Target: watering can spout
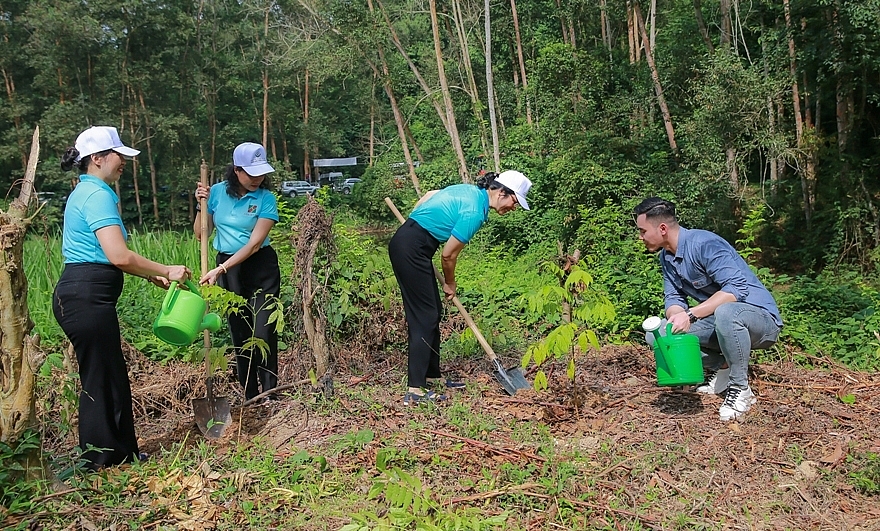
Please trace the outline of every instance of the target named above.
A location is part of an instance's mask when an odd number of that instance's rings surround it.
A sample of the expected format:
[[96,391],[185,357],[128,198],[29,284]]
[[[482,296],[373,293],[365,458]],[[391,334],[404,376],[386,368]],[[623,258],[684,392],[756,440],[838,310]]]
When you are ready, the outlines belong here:
[[209,330],[212,334],[218,331],[222,325],[220,316],[215,313],[207,313],[203,318],[200,327],[200,331]]

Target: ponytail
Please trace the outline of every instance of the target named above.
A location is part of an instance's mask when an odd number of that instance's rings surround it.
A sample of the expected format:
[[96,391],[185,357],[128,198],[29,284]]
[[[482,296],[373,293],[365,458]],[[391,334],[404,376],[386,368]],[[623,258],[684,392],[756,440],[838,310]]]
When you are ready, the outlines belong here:
[[[479,177],[475,184],[480,188],[485,189],[489,189],[493,184],[498,175],[496,172],[487,172]],[[497,189],[498,185],[495,186]]]

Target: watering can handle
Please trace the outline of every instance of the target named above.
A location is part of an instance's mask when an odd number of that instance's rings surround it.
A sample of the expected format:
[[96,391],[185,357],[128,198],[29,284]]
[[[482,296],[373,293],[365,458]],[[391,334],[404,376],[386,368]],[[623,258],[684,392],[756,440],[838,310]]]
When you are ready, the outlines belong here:
[[185,281],[185,285],[188,289],[188,290],[201,297],[201,295],[197,285],[192,281],[192,280],[188,279]]
[[178,281],[171,281],[171,282],[167,290],[161,308],[161,312],[166,315],[170,309],[171,299],[172,299],[178,284]]

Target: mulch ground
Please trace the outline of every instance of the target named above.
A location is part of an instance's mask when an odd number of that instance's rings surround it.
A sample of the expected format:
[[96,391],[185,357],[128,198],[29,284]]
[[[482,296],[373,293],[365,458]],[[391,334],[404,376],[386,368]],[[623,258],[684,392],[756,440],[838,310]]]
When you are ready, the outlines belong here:
[[[454,473],[434,475],[426,481],[440,501],[455,506],[481,507],[489,514],[512,509],[520,529],[560,529],[555,516],[562,510],[582,511],[582,528],[632,529],[635,522],[647,529],[676,529],[672,514],[686,517],[683,529],[880,529],[880,500],[855,488],[848,477],[869,452],[880,453],[880,376],[851,371],[828,360],[815,360],[810,370],[786,361],[752,366],[751,383],[760,400],[743,420],[725,423],[717,419],[721,398],[656,386],[653,361],[646,347],[622,346],[589,353],[578,360],[576,382],[568,382],[564,367],[550,367],[550,388],[540,394],[528,389],[508,397],[492,377],[483,359],[453,361],[451,367],[469,383],[467,390],[453,395],[448,407],[463,403],[474,417],[494,420],[494,427],[468,437],[432,408],[406,408],[401,404],[404,360],[400,355],[384,358],[348,352],[348,359],[363,359],[356,375],[337,371],[333,384],[343,413],[323,414],[314,401],[283,395],[280,400],[241,409],[242,397],[230,373],[218,378],[217,393],[231,398],[234,420],[219,440],[209,441],[220,452],[259,438],[282,451],[297,447],[323,456],[334,436],[368,428],[376,438],[361,451],[329,457],[339,469],[374,462],[376,449],[390,441],[429,461],[431,455],[441,455],[455,464]],[[205,441],[194,424],[190,399],[204,397],[203,373],[199,367],[180,363],[156,364],[130,349],[128,357],[135,402],[135,414],[142,451],[155,453],[181,443],[188,447]],[[575,458],[581,471],[553,494],[537,481],[494,485],[490,490],[462,487],[462,477],[484,482],[484,468],[499,469],[506,462],[522,468],[566,461]],[[512,438],[510,426],[528,420],[547,429],[555,442],[554,452]],[[300,353],[289,351],[281,355],[281,383],[302,380],[306,365]],[[77,443],[73,434],[46,438],[48,452],[65,452]],[[361,388],[383,407],[365,407],[357,398]],[[414,419],[424,427],[414,437],[410,425]]]

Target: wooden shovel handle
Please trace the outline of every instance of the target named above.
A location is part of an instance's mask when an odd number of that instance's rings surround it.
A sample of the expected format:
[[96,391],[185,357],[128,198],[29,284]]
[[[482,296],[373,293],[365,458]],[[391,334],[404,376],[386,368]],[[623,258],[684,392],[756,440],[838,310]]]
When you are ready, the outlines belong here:
[[[461,303],[457,296],[453,296],[452,301],[463,317],[491,361],[496,361],[497,357],[493,350],[484,337],[477,326]],[[402,224],[406,221],[389,197],[384,198],[387,205],[401,223]],[[445,280],[441,272],[437,269],[436,265],[432,264],[435,275],[440,283],[444,284]]]
[[[204,275],[208,270],[208,241],[209,237],[208,233],[207,204],[207,199],[199,199],[200,211],[200,244],[201,274]],[[210,332],[206,329],[203,333],[203,340],[206,370],[206,377],[210,378],[212,374],[210,363],[210,351],[211,345]],[[200,169],[200,183],[207,188],[208,184],[208,164],[203,160]]]

